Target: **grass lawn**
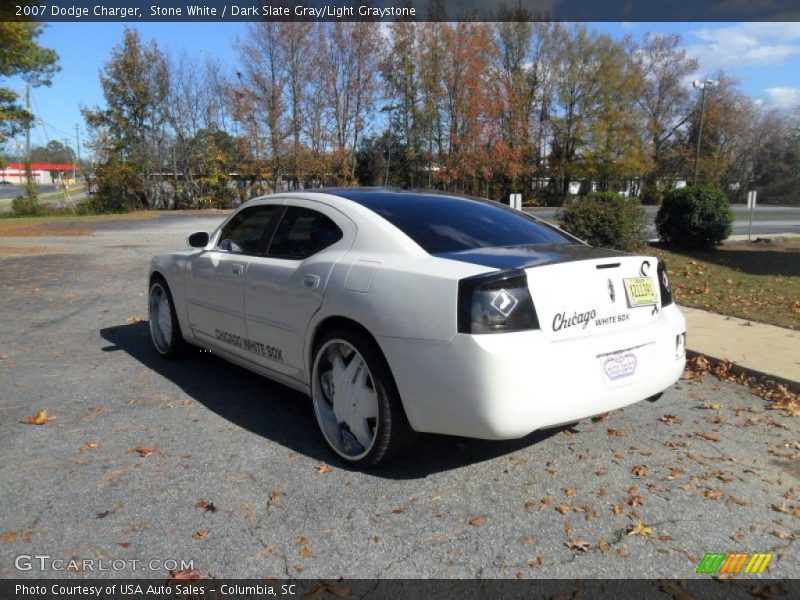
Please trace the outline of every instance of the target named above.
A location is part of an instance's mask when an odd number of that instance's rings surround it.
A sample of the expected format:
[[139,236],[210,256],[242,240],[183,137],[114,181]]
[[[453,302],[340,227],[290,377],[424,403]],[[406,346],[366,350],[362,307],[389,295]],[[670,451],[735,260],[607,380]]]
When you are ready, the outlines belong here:
[[675,299],[679,304],[788,328],[800,330],[800,238],[774,238],[771,243],[740,241],[730,241],[711,251],[680,251],[657,246],[651,250],[666,261]]

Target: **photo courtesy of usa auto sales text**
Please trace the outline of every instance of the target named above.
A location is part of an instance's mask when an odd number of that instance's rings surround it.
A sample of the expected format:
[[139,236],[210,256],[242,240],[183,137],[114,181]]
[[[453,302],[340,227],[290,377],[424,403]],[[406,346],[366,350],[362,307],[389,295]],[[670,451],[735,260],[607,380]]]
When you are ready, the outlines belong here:
[[131,584],[116,584],[100,585],[60,584],[37,585],[15,584],[15,592],[16,596],[66,596],[101,597],[111,595],[146,595],[183,597],[187,595],[202,595],[208,593],[218,593],[223,596],[249,595],[273,597],[284,596],[293,596],[297,593],[295,584],[270,585],[259,584],[253,585],[232,585],[228,584],[216,585],[210,585],[180,584],[170,583],[157,585]]

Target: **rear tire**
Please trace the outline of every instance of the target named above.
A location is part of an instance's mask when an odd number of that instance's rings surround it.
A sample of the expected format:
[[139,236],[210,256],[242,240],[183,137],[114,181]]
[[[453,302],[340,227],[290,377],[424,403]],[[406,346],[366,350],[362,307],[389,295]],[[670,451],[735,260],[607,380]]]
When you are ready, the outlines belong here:
[[367,334],[353,330],[341,329],[327,333],[317,344],[313,359],[311,390],[312,401],[317,422],[324,439],[336,454],[349,463],[360,467],[373,466],[403,450],[413,439],[414,433],[409,424],[389,368],[378,346]]
[[182,335],[170,290],[165,280],[161,277],[155,277],[151,284],[148,297],[148,303],[149,325],[151,340],[156,351],[163,357],[169,359],[174,358],[184,353],[188,347]]

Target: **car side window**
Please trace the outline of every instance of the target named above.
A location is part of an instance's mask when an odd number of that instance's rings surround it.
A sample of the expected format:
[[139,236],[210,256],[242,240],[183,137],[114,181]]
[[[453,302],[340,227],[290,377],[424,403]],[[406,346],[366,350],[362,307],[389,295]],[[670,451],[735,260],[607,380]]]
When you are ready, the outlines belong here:
[[274,233],[268,252],[268,257],[301,260],[317,253],[340,240],[343,236],[341,229],[328,217],[316,211],[298,207],[288,207]]
[[270,226],[282,207],[277,205],[251,207],[238,212],[222,229],[217,245],[220,250],[239,254],[256,255],[264,255]]

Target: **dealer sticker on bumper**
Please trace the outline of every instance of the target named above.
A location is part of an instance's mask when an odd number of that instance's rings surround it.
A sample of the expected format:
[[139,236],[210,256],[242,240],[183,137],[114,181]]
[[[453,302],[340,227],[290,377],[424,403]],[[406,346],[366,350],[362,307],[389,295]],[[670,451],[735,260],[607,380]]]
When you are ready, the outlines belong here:
[[637,361],[635,354],[630,351],[621,352],[605,356],[601,358],[603,370],[608,379],[612,380],[616,380],[633,375],[636,371]]

